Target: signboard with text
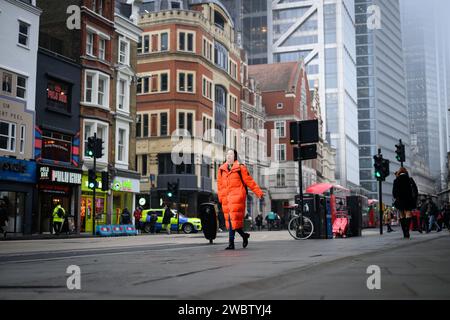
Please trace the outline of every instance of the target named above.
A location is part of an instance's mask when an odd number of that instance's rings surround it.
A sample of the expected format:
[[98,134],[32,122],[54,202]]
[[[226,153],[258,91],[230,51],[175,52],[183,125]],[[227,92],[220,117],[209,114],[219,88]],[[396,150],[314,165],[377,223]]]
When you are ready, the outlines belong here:
[[61,168],[57,168],[49,166],[41,165],[38,169],[38,178],[39,182],[61,183],[66,184],[72,184],[81,185],[82,181],[82,173],[78,171],[69,169]]

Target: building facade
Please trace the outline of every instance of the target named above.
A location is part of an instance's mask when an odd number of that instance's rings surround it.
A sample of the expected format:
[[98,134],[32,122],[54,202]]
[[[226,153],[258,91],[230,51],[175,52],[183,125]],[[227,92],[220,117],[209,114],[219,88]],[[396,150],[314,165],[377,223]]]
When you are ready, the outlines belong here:
[[[38,4],[44,11],[41,28],[41,46],[73,60],[80,66],[79,114],[79,164],[83,171],[81,182],[81,190],[79,216],[76,220],[79,232],[92,232],[94,214],[93,193],[88,186],[88,170],[93,168],[93,159],[86,154],[87,139],[95,134],[102,140],[103,154],[96,162],[98,187],[96,191],[96,224],[117,222],[120,213],[126,208],[131,211],[135,208],[135,196],[139,191],[139,177],[135,169],[135,128],[136,112],[135,91],[137,80],[135,75],[136,63],[136,50],[138,37],[141,32],[137,26],[137,8],[133,1],[93,0],[62,0],[58,2],[40,0]],[[101,172],[108,172],[108,186],[102,186]],[[70,5],[79,9],[74,11],[73,17],[65,12]],[[68,21],[75,23],[69,27]]]
[[318,79],[320,99],[325,106],[322,110],[322,117],[325,121],[323,129],[325,133],[329,132],[331,145],[336,149],[336,172],[335,176],[338,183],[347,188],[358,188],[359,184],[358,118],[357,109],[355,27],[354,0],[334,0],[332,1],[271,1],[271,8],[268,12],[268,37],[269,63],[274,63],[303,60],[306,65],[306,69],[310,83],[310,88],[314,88],[314,82]]
[[34,190],[36,179],[36,164],[34,160],[34,130],[36,114],[35,103],[35,97],[39,25],[41,11],[36,6],[35,1],[4,0],[0,2],[0,41],[2,48],[0,55],[0,77],[1,81],[0,96],[0,204],[8,213],[8,225],[7,232],[13,233],[30,234],[32,230],[32,222],[37,212],[33,206]]
[[234,20],[238,44],[247,52],[249,65],[260,64],[268,64],[268,11],[271,7],[270,1],[252,0],[222,0],[222,2],[226,7]]
[[[299,62],[281,63],[249,66],[249,75],[261,85],[262,103],[266,112],[267,153],[271,163],[269,171],[269,188],[271,199],[271,210],[282,216],[287,215],[287,208],[295,204],[295,197],[299,192],[299,174],[298,162],[294,160],[293,150],[294,146],[290,144],[290,122],[310,119],[314,119],[314,112],[311,106],[311,99],[308,80],[304,65]],[[303,189],[317,182],[317,160],[302,161],[303,177]]]
[[224,161],[226,148],[239,148],[240,108],[241,83],[240,78],[240,51],[235,42],[234,23],[227,11],[219,1],[197,1],[193,4],[181,1],[174,5],[173,1],[155,1],[152,6],[147,2],[142,3],[139,24],[143,31],[138,49],[137,122],[137,145],[136,149],[138,170],[143,178],[141,183],[142,193],[150,196],[150,207],[159,207],[166,198],[168,183],[179,182],[179,208],[183,214],[197,215],[199,204],[208,201],[217,194],[217,170]]
[[241,142],[239,152],[243,161],[247,167],[250,174],[263,191],[265,195],[264,199],[259,199],[251,193],[247,196],[247,211],[254,221],[255,217],[259,214],[265,215],[270,209],[270,191],[268,187],[268,171],[270,167],[270,161],[267,156],[267,135],[265,131],[266,112],[262,104],[262,95],[260,86],[256,79],[249,77],[248,68],[248,61],[246,56],[246,52],[242,49],[241,54],[242,63],[241,74],[242,83],[241,102],[241,122],[242,126],[241,137]]
[[40,233],[52,232],[52,213],[56,205],[61,204],[70,218],[71,226],[77,228],[79,220],[82,171],[80,161],[80,130],[79,111],[81,77],[81,69],[80,65],[68,58],[44,48],[40,46],[38,54],[36,97],[35,155],[37,166],[37,216],[33,223],[33,232]]
[[[408,114],[406,95],[406,86],[403,55],[400,5],[398,0],[355,0],[356,26],[356,39],[358,90],[359,147],[360,159],[359,157],[361,187],[367,190],[369,198],[378,199],[378,183],[374,175],[373,156],[378,153],[378,147],[382,150],[383,157],[390,160],[390,173],[396,172],[400,166],[395,157],[396,146],[400,138],[409,152],[409,137]],[[383,199],[388,204],[392,204],[392,191],[394,175],[390,174],[383,186]],[[370,24],[374,7],[379,8],[380,20]],[[405,167],[410,168],[410,155],[408,151]]]

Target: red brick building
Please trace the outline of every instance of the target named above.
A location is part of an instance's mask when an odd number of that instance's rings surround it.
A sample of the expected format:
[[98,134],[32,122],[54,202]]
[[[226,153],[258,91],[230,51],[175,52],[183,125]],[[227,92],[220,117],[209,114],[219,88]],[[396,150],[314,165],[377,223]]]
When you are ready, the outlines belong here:
[[[265,126],[268,135],[267,144],[267,150],[268,156],[271,160],[271,173],[269,179],[269,187],[272,200],[272,210],[281,216],[285,214],[285,208],[294,204],[295,195],[299,193],[298,162],[293,162],[293,150],[295,146],[290,144],[290,122],[311,119],[316,117],[311,107],[310,90],[304,64],[300,62],[283,63],[249,66],[249,75],[254,78],[260,85],[262,96],[262,103],[267,114]],[[310,185],[317,181],[317,176],[315,168],[315,160],[303,161],[303,187]]]
[[[218,167],[224,162],[226,147],[238,148],[239,142],[241,81],[240,83],[240,52],[235,43],[233,22],[226,9],[217,2],[211,3],[204,2],[186,7],[188,2],[181,2],[175,7],[170,7],[152,12],[141,12],[139,25],[143,31],[138,49],[137,128],[137,162],[138,170],[143,177],[141,188],[143,193],[151,193],[151,207],[158,207],[167,190],[167,183],[179,181],[181,211],[189,215],[197,215],[198,205],[216,194],[216,176]],[[178,163],[172,156],[177,156],[179,151],[183,152],[183,163]]]
[[[80,196],[81,202],[78,223],[78,230],[91,232],[93,224],[93,192],[88,187],[87,171],[93,167],[93,159],[86,155],[87,139],[95,134],[103,140],[103,157],[97,160],[97,180],[99,184],[96,194],[97,223],[115,223],[119,214],[127,207],[131,212],[135,206],[135,196],[139,191],[139,176],[135,170],[135,160],[136,80],[135,72],[136,66],[136,47],[141,30],[137,26],[137,21],[132,18],[137,9],[133,1],[119,0],[60,0],[56,1],[40,1],[39,4],[44,10],[43,24],[41,30],[41,42],[47,48],[69,58],[81,67],[81,92],[74,93],[80,97],[79,112],[80,133],[79,146],[80,161],[83,171]],[[101,172],[108,172],[111,178],[105,191],[102,190]],[[67,13],[67,8],[72,8],[71,14]]]

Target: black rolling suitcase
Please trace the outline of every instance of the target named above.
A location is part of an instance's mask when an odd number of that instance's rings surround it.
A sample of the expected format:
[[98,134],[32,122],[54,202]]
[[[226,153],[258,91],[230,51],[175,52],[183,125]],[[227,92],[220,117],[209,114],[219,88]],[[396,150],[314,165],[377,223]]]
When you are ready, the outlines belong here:
[[200,205],[200,217],[203,231],[205,238],[209,240],[212,245],[214,239],[216,238],[218,226],[217,225],[217,213],[215,209],[215,205],[212,203],[204,203]]

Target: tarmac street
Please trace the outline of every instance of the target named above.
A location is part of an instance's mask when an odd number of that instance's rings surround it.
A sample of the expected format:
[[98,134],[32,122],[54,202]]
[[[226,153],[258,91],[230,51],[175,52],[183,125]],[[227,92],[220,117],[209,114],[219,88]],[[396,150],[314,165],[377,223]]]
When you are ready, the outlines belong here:
[[[201,234],[142,235],[134,237],[4,241],[0,243],[0,299],[188,299],[199,300],[222,299],[230,300],[307,299],[450,299],[450,233],[446,230],[439,233],[421,234],[413,231],[411,240],[402,239],[400,230],[380,236],[376,228],[363,231],[363,237],[342,239],[297,241],[291,238],[287,231],[252,232],[248,248],[242,249],[242,239],[237,235],[235,251],[224,251],[228,241],[228,233],[220,233],[212,246]],[[80,286],[77,290],[77,278]]]

